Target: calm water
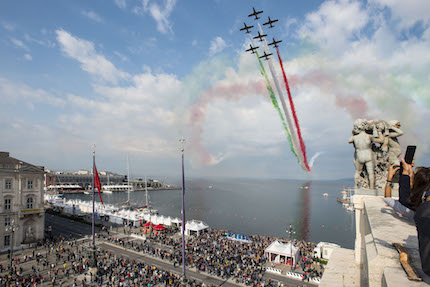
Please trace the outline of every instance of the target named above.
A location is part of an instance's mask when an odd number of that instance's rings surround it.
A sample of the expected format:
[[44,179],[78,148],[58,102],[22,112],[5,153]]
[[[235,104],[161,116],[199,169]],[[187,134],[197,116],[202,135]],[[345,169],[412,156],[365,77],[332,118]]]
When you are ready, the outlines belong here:
[[[229,229],[236,233],[249,234],[262,234],[283,237],[287,237],[286,231],[287,225],[292,224],[296,232],[293,237],[315,242],[325,241],[337,243],[344,247],[352,249],[354,245],[355,226],[354,213],[346,210],[336,201],[344,187],[353,186],[353,181],[309,181],[287,180],[213,179],[187,179],[185,203],[186,207],[186,220],[197,219],[206,222],[210,227],[220,229]],[[148,191],[153,207],[162,215],[176,217],[181,217],[181,190]],[[119,203],[127,200],[127,193],[114,193],[112,194],[103,194],[103,200],[107,203]],[[130,199],[133,203],[145,205],[145,191],[130,193]],[[75,198],[90,200],[90,195],[78,194],[68,194],[65,198]],[[172,184],[179,184],[179,182],[168,182]],[[324,197],[323,193],[328,193],[328,197]]]

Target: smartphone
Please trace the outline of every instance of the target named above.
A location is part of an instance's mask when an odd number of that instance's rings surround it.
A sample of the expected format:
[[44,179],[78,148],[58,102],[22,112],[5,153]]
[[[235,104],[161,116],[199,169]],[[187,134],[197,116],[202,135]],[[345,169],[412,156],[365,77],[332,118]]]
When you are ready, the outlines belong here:
[[406,153],[404,158],[406,163],[408,164],[412,164],[414,157],[414,155],[416,150],[416,146],[407,146],[407,148]]

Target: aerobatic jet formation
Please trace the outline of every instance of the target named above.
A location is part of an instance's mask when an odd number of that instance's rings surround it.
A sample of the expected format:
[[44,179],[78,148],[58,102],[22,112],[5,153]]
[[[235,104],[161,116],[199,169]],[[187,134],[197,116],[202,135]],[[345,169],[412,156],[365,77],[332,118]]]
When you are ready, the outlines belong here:
[[271,25],[279,20],[278,19],[272,20],[271,21],[270,16],[268,16],[268,22],[262,24],[265,25],[269,25],[269,28],[273,28],[275,26]]
[[249,29],[253,28],[254,26],[253,25],[249,26],[246,25],[246,23],[244,23],[244,27],[239,30],[242,31],[246,30],[246,33],[250,33]]
[[258,33],[258,35],[252,38],[255,39],[259,39],[262,43],[264,39],[267,35],[268,34],[260,34],[259,30]]
[[277,41],[273,38],[272,37],[273,40],[274,41],[268,44],[269,46],[274,45],[275,49],[276,48],[278,47],[277,43],[278,44],[282,42],[282,40]]
[[263,11],[256,11],[254,7],[253,8],[253,13],[249,14],[248,17],[255,17],[254,21],[255,20],[257,20],[261,18],[257,15],[263,13]]
[[246,52],[252,51],[250,52],[253,54],[257,53],[254,51],[256,50],[260,47],[257,46],[253,47],[250,43],[250,48],[245,50],[247,51]]
[[273,55],[272,54],[272,53],[267,54],[265,50],[264,53],[261,57],[260,55],[260,58],[265,58],[265,60],[269,60],[269,56]]

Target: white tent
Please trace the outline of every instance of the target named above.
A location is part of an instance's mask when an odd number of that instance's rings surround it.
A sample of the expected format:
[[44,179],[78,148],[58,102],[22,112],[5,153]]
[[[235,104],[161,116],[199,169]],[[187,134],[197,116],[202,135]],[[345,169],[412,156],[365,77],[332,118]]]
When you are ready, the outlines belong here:
[[182,221],[178,218],[174,218],[171,220],[172,224],[173,224],[179,227],[182,223]]
[[338,245],[333,243],[323,242],[319,242],[313,251],[314,251],[315,257],[316,257],[328,260],[330,258],[332,251],[333,253],[334,248],[341,247]]
[[164,220],[163,225],[168,226],[172,226],[172,219],[169,215],[168,217],[165,217]]
[[289,242],[286,244],[280,242],[276,240],[276,241],[272,242],[265,250],[265,253],[269,260],[271,262],[296,265],[299,258],[299,248],[295,246]]
[[201,221],[193,220],[186,222],[185,229],[185,234],[188,235],[196,234],[199,235],[205,230],[209,228],[209,226]]

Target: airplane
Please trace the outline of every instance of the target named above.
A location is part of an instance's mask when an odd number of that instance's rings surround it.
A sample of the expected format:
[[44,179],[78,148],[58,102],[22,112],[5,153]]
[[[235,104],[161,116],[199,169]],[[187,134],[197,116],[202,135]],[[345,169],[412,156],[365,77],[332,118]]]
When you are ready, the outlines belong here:
[[252,12],[249,16],[248,14],[248,17],[253,17],[254,15],[255,19],[253,20],[257,20],[261,18],[256,15],[263,13],[263,11],[256,11],[254,7],[253,8],[253,14]]
[[271,25],[279,20],[278,19],[272,20],[270,19],[270,15],[268,18],[268,22],[267,22],[262,25],[270,25],[269,28],[273,28],[275,26]]
[[267,36],[267,34],[263,34],[262,36],[258,30],[258,35],[253,38],[254,39],[260,39],[261,43],[263,40],[263,38]]
[[269,56],[273,55],[271,54],[273,53],[266,54],[266,51],[263,52],[265,53],[261,56],[259,57],[261,58],[265,58],[265,60],[269,60]]
[[257,46],[253,47],[250,43],[250,48],[245,51],[247,52],[251,51],[252,54],[255,54],[255,50],[256,50],[260,47]]
[[268,44],[270,46],[271,45],[275,45],[273,46],[277,48],[278,46],[279,45],[276,45],[282,42],[282,40],[277,41],[273,38],[272,37],[273,40],[274,41]]
[[246,33],[250,33],[249,29],[253,28],[254,26],[253,25],[249,26],[246,25],[246,23],[244,23],[244,28],[241,28],[240,31],[242,31],[246,30]]

